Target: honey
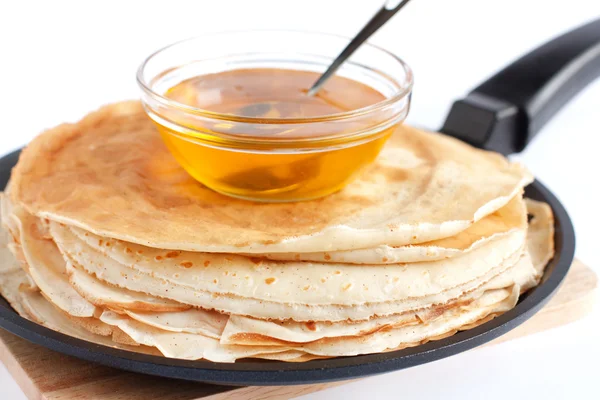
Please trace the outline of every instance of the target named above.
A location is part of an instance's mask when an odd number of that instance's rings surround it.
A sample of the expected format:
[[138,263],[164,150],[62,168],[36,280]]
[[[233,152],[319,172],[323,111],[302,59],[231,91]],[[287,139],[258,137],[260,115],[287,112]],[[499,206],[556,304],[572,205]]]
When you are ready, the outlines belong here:
[[[164,96],[185,105],[211,112],[231,115],[231,121],[222,121],[220,133],[231,131],[232,139],[220,138],[216,146],[208,141],[206,136],[215,136],[208,125],[182,123],[189,128],[184,130],[158,124],[158,128],[166,144],[181,164],[194,178],[216,191],[238,197],[262,200],[289,201],[321,197],[336,191],[345,186],[360,169],[374,159],[394,128],[390,127],[357,144],[349,143],[347,139],[332,140],[324,150],[320,145],[308,144],[305,149],[287,148],[279,139],[303,139],[323,136],[318,123],[313,123],[311,129],[298,129],[294,120],[304,119],[303,128],[313,120],[370,106],[386,99],[381,93],[366,85],[351,79],[335,76],[314,96],[307,96],[306,91],[318,77],[316,72],[278,69],[242,69],[195,77],[181,82],[168,90]],[[270,146],[248,146],[242,151],[236,150],[236,136],[257,137],[274,141]],[[237,117],[247,117],[264,120],[248,126],[243,131],[235,130]],[[345,130],[351,130],[352,126],[345,126]]]
[[[177,84],[166,91],[165,96],[180,103],[204,110],[236,116],[270,119],[282,119],[320,117],[358,109],[375,104],[385,99],[380,92],[360,82],[335,75],[329,79],[320,91],[313,96],[308,96],[307,91],[320,75],[316,72],[284,69],[257,68],[233,70],[193,77]],[[265,129],[265,135],[270,134]]]
[[315,96],[308,96],[307,91],[350,39],[327,34],[287,31],[243,31],[209,34],[170,45],[149,56],[139,68],[137,77],[142,93],[142,102],[149,117],[153,120],[170,151],[191,176],[204,185],[222,194],[254,201],[275,202],[298,201],[318,198],[338,191],[346,185],[367,165],[374,160],[393,131],[408,115],[412,86],[412,72],[404,62],[385,50],[369,44],[362,45],[321,88]]

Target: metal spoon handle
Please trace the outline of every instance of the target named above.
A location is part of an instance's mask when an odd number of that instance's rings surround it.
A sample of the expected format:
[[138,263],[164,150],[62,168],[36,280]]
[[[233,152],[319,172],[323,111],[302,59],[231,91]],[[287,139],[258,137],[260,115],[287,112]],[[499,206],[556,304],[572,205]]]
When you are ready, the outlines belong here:
[[309,90],[307,94],[311,96],[317,93],[320,88],[328,78],[334,74],[343,62],[353,54],[355,50],[394,15],[411,0],[387,0],[384,5],[351,41],[338,56],[328,68],[313,85]]

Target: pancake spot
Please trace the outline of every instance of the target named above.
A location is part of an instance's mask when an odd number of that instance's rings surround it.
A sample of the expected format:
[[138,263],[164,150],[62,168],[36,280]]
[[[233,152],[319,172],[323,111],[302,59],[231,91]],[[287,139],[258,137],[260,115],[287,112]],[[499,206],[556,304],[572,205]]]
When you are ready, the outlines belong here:
[[336,275],[340,275],[342,272],[339,270],[337,270],[333,273]]
[[178,257],[181,253],[181,251],[170,251],[164,256],[167,258],[174,258]]
[[312,331],[316,331],[317,329],[316,323],[313,321],[308,321],[310,322],[306,322],[305,325],[307,328],[308,329]]
[[256,257],[250,257],[251,262],[257,265],[258,265],[262,264],[263,259]]
[[104,241],[101,239],[99,239],[98,244],[100,246],[102,246]]
[[158,261],[162,260],[163,258],[162,256],[158,255],[156,257],[155,255],[155,260]]
[[126,247],[125,250],[126,253],[131,254],[133,252],[132,249],[131,249],[128,247]]
[[205,260],[207,261],[204,261],[203,265],[205,266],[203,267],[208,267],[210,265],[210,261],[209,260]]
[[383,257],[382,259],[382,263],[383,261],[384,263],[388,261],[388,258],[387,257]]
[[193,263],[189,261],[183,261],[185,262],[181,262],[179,265],[185,268],[191,268],[193,265]]
[[346,291],[350,290],[353,286],[353,284],[351,283],[346,283],[346,284],[342,286],[342,290],[345,291]]
[[265,283],[269,285],[274,283],[276,280],[276,278],[272,277],[270,278],[265,279]]
[[309,285],[307,285],[303,287],[303,291],[307,291],[312,287]]
[[328,261],[331,260],[331,256],[329,254],[325,253],[324,258],[327,262]]
[[218,282],[217,278],[216,280],[215,278],[213,281],[214,284],[217,284]]
[[51,237],[48,237],[48,235],[44,233],[44,229],[39,225],[36,223],[32,223],[30,226],[30,231],[33,236],[37,239],[42,240],[47,239],[51,239]]

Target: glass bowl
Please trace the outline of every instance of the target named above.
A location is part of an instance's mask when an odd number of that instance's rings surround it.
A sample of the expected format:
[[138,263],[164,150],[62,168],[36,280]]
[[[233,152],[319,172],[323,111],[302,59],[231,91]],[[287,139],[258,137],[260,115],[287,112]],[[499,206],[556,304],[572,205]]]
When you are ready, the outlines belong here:
[[142,102],[148,115],[155,123],[168,148],[180,164],[199,182],[220,193],[249,200],[268,202],[300,201],[318,198],[340,190],[352,180],[360,170],[374,160],[393,131],[406,117],[409,109],[413,78],[410,68],[396,56],[376,46],[365,44],[338,70],[337,75],[357,81],[379,91],[386,99],[375,104],[359,109],[316,117],[296,118],[250,117],[209,111],[180,103],[166,97],[165,93],[179,83],[196,76],[239,69],[270,68],[323,72],[351,39],[329,34],[292,31],[239,31],[205,35],[173,44],[158,51],[147,58],[139,68],[137,78],[142,91]]

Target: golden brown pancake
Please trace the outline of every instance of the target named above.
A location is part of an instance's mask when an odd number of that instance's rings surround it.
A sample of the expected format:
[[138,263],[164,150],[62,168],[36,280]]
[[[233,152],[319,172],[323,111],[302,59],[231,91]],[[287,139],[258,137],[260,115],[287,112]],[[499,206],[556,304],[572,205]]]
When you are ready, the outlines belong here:
[[430,241],[454,235],[508,203],[533,178],[524,168],[508,161],[501,155],[476,149],[452,138],[403,126],[391,138],[376,161],[360,177],[339,193],[315,201],[283,204],[259,204],[222,196],[196,182],[180,167],[165,147],[154,127],[137,102],[125,102],[105,107],[74,124],[65,124],[41,134],[24,150],[12,175],[12,199],[38,216],[81,227],[97,234],[164,249],[238,253],[293,252],[316,252],[367,248],[382,245],[396,246]]

